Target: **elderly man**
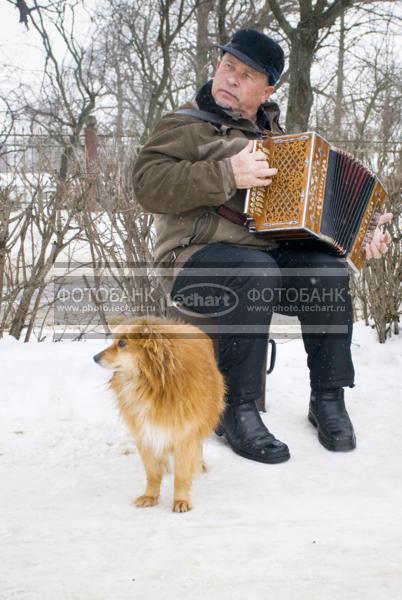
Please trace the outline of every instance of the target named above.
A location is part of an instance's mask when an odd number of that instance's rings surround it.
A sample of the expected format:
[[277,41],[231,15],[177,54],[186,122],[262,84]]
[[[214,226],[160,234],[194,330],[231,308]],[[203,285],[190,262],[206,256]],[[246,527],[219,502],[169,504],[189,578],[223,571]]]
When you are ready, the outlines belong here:
[[[270,321],[274,310],[299,317],[310,375],[311,393],[308,418],[318,430],[319,441],[328,449],[334,451],[351,451],[356,445],[353,427],[345,407],[343,388],[354,386],[354,372],[350,349],[352,330],[352,309],[345,261],[316,244],[286,243],[278,245],[267,237],[260,237],[249,232],[243,225],[242,213],[246,188],[269,185],[276,173],[267,163],[262,151],[252,152],[252,140],[261,138],[267,132],[280,133],[278,105],[268,101],[284,68],[284,55],[280,45],[264,34],[250,29],[238,31],[227,45],[220,47],[223,53],[212,79],[199,90],[195,100],[166,115],[159,121],[136,161],[134,179],[137,200],[144,209],[155,214],[156,239],[155,258],[157,263],[173,270],[168,285],[173,298],[203,315],[215,314],[219,328],[219,365],[227,384],[227,405],[218,434],[224,434],[233,451],[244,457],[266,463],[280,463],[291,457],[287,445],[275,438],[262,421],[256,406],[260,389]],[[378,232],[368,254],[376,257],[386,250],[389,240]],[[237,300],[231,305],[230,297]]]

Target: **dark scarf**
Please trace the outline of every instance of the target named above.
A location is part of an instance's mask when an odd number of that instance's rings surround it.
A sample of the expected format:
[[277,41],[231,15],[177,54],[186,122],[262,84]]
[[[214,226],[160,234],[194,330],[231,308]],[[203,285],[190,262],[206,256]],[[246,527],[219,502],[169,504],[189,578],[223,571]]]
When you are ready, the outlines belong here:
[[[212,80],[211,80],[201,87],[196,96],[196,101],[200,110],[211,112],[230,119],[235,123],[243,118],[241,114],[229,108],[223,108],[216,103],[211,93],[212,85]],[[269,122],[262,106],[260,106],[257,112],[256,126],[262,131],[270,129]]]

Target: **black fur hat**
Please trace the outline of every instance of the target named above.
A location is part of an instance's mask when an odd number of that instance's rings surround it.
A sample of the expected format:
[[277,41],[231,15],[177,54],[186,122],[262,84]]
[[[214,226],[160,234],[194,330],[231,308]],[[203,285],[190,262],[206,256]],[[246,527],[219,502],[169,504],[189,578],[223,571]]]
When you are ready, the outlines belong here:
[[229,43],[223,46],[217,45],[220,49],[231,54],[237,58],[255,69],[268,75],[270,85],[274,85],[279,79],[284,67],[284,52],[277,42],[265,34],[253,29],[243,29],[235,33]]

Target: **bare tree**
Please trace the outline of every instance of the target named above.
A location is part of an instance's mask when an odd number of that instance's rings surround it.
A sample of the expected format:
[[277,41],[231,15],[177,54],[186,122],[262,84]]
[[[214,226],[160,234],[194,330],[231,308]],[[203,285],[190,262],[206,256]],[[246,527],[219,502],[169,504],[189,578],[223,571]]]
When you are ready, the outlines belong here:
[[[287,40],[289,47],[289,68],[288,79],[289,83],[288,94],[289,100],[286,121],[286,128],[288,132],[307,130],[314,98],[311,77],[312,65],[324,43],[338,19],[343,15],[343,19],[350,9],[362,10],[371,14],[371,22],[367,27],[372,27],[373,13],[377,20],[386,17],[388,13],[388,5],[393,6],[393,1],[375,2],[368,0],[319,0],[314,3],[310,0],[298,0],[298,21],[296,25],[292,25],[278,0],[266,0]],[[341,52],[339,59],[345,58]]]
[[330,4],[325,0],[318,0],[313,7],[311,0],[299,0],[299,20],[296,27],[292,26],[290,22],[285,15],[277,0],[266,0],[270,7],[279,25],[288,39],[290,48],[289,61],[289,102],[286,121],[286,128],[288,132],[307,130],[309,117],[313,101],[313,96],[311,80],[311,70],[313,61],[319,45],[321,31],[329,29],[340,15],[353,5],[353,0],[335,0]]
[[187,35],[187,29],[193,22],[200,0],[161,0],[157,2],[134,0],[134,2],[108,0],[99,9],[98,15],[106,24],[101,37],[104,41],[105,47],[113,48],[113,53],[105,57],[102,51],[102,62],[106,57],[106,65],[108,70],[107,85],[109,97],[114,98],[116,105],[116,82],[119,81],[120,107],[125,116],[124,120],[139,139],[145,140],[154,124],[165,110],[176,107],[179,93],[194,88],[195,74],[189,79],[193,57],[184,51],[183,40]]
[[197,11],[197,36],[195,60],[196,82],[196,87],[198,88],[206,82],[209,65],[209,53],[211,42],[209,31],[210,15],[213,8],[213,0],[203,0],[198,4]]
[[[173,109],[192,94],[209,76],[209,66],[219,54],[213,44],[226,43],[237,28],[252,27],[269,34],[282,43],[289,56],[289,67],[282,78],[278,96],[288,103],[287,130],[306,129],[309,118],[312,126],[360,157],[387,181],[396,182],[402,122],[400,58],[391,52],[395,29],[396,3],[355,0],[207,0],[102,0],[89,15],[97,34],[96,39],[79,41],[75,33],[75,20],[82,6],[78,0],[26,0],[24,17],[30,28],[26,35],[39,37],[45,54],[43,78],[36,88],[23,82],[3,102],[7,116],[0,140],[3,165],[14,155],[6,141],[8,131],[20,128],[20,119],[30,119],[29,143],[38,157],[33,172],[46,157],[46,168],[31,175],[19,165],[6,174],[13,185],[0,188],[2,203],[0,234],[0,294],[6,301],[6,322],[15,335],[30,335],[44,309],[52,262],[67,253],[73,256],[74,239],[86,244],[90,261],[109,265],[108,278],[136,299],[132,305],[137,309],[140,293],[148,295],[149,307],[156,310],[160,301],[150,265],[153,246],[152,215],[143,215],[135,201],[129,170],[137,145],[143,142],[163,112]],[[368,319],[381,318],[375,292],[369,292],[369,282],[379,281],[380,273],[391,304],[379,303],[396,322],[395,272],[398,277],[395,254],[390,253],[383,262],[367,267],[356,286],[368,301],[363,305]],[[99,162],[90,168],[92,180],[97,176],[98,213],[86,211],[85,203],[92,182],[86,177],[81,136],[95,110],[100,134]],[[114,280],[113,265],[133,264],[137,278],[123,276]],[[21,180],[31,201],[17,210],[14,203]],[[54,140],[63,153],[55,175],[49,145]],[[56,34],[63,42],[67,57],[61,59],[53,43]],[[35,237],[35,252],[23,254],[18,241],[27,247]],[[399,195],[393,190],[394,211],[398,213]],[[45,191],[45,180],[51,180],[54,188],[50,194]],[[38,128],[48,136],[39,143]],[[108,144],[102,134],[116,136]],[[73,216],[67,223],[66,208]],[[392,230],[395,241],[399,234]]]
[[[49,274],[55,262],[68,245],[72,244],[77,235],[77,226],[73,224],[78,206],[82,208],[84,192],[70,186],[64,187],[63,196],[60,185],[57,195],[50,195],[45,192],[49,182],[46,173],[31,174],[20,171],[18,175],[18,181],[22,181],[25,189],[29,188],[33,198],[29,205],[18,203],[18,186],[14,182],[0,192],[1,199],[0,220],[1,239],[0,266],[0,334],[6,329],[18,340],[25,329],[25,342],[29,339],[39,314],[48,303]],[[69,210],[61,209],[65,203],[68,196]]]
[[388,209],[393,211],[394,218],[387,228],[392,238],[393,242],[388,252],[381,260],[366,262],[358,290],[360,294],[359,298],[364,308],[366,320],[371,317],[377,332],[379,342],[384,343],[392,334],[399,334],[399,327],[402,298],[402,290],[401,286],[402,276],[402,188],[401,163],[399,168],[393,176],[387,178],[387,185],[390,196]]
[[[91,43],[85,48],[79,42],[75,32],[76,9],[80,2],[68,3],[64,0],[58,0],[44,7],[38,4],[37,0],[33,0],[33,5],[27,16],[31,25],[32,33],[38,34],[44,53],[44,69],[39,93],[34,91],[24,83],[9,96],[15,114],[22,116],[30,122],[31,130],[35,132],[35,126],[48,134],[49,138],[57,142],[62,149],[59,173],[63,180],[67,177],[69,162],[74,152],[80,145],[80,136],[89,117],[96,107],[96,99],[100,97],[102,92],[102,75],[99,69],[95,78],[93,71],[94,55]],[[55,36],[61,41],[66,55],[60,59],[55,50]]]

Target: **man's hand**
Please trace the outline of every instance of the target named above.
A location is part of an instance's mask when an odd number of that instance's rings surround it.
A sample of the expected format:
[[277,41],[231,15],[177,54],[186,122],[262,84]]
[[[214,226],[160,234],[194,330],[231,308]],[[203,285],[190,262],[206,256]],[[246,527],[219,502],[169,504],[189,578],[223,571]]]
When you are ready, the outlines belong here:
[[269,168],[265,154],[261,151],[252,152],[253,141],[250,141],[246,147],[240,152],[230,158],[231,163],[235,179],[237,189],[245,189],[257,186],[266,186],[272,183],[271,177],[277,173],[277,169],[273,168]]
[[391,221],[393,217],[393,213],[385,213],[379,217],[376,229],[375,230],[371,242],[367,243],[364,248],[367,261],[372,258],[378,259],[389,250],[388,249],[391,242],[391,237],[388,232],[384,234],[380,231],[380,226]]

